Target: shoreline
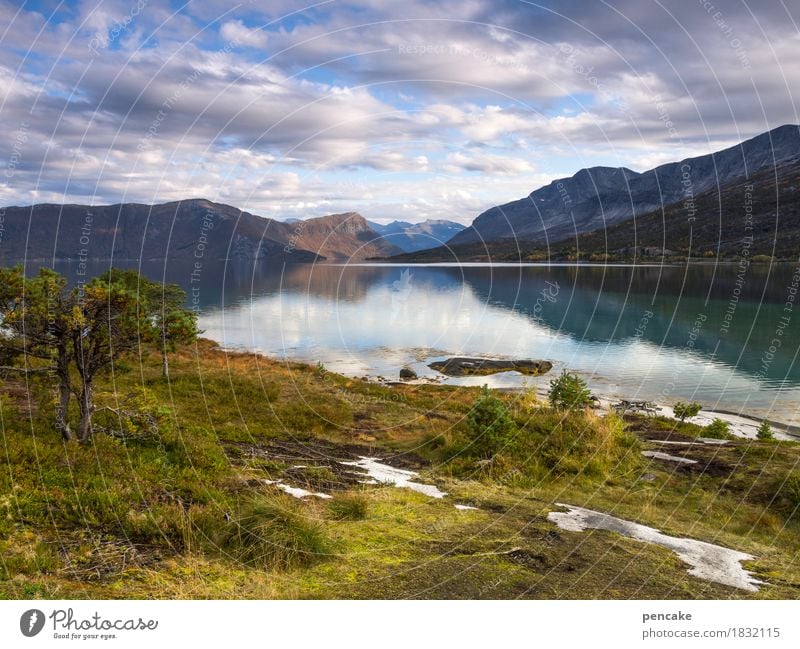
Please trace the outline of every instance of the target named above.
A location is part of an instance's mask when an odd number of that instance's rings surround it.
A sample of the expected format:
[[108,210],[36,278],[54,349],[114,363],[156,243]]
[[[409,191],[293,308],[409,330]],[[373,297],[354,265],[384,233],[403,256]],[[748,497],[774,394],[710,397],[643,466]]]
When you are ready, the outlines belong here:
[[[763,419],[725,409],[704,409],[696,416],[685,420],[704,427],[716,417],[730,424],[730,434],[745,439],[755,439],[755,432],[761,422],[766,420],[772,428],[776,439],[784,441],[800,441],[800,426],[769,418]],[[346,374],[333,370],[328,370],[351,379],[365,381],[388,387],[407,385],[412,386],[424,386],[429,385],[459,388],[470,388],[479,386],[443,382],[447,378],[444,374],[434,377],[421,377],[409,380],[390,379],[386,377],[366,374]],[[314,362],[302,358],[285,356],[279,357],[248,349],[225,347],[212,340],[217,350],[232,354],[252,354],[273,361],[282,362],[303,363],[311,366]],[[520,394],[528,390],[534,390],[537,396],[546,402],[547,390],[543,385],[526,387],[489,387],[494,391]],[[619,401],[621,396],[605,394],[594,389],[598,404],[603,410],[610,411],[613,404]],[[655,403],[659,415],[675,419],[672,407],[661,403]]]

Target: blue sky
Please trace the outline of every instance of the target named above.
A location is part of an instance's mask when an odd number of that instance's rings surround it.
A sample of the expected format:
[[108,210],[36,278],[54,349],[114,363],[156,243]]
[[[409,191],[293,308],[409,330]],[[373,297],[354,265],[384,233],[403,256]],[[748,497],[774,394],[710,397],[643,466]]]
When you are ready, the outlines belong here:
[[749,6],[739,1],[664,3],[649,0],[533,3],[516,0],[332,0],[315,4],[281,0],[251,2],[126,0],[0,2],[0,108],[7,135],[0,147],[6,170],[0,190],[0,204],[158,202],[200,196],[280,219],[356,210],[377,220],[446,218],[468,223],[483,209],[524,195],[546,183],[592,165],[627,166],[637,170],[721,148],[782,124],[798,122],[794,93],[800,88],[798,11],[779,1]]

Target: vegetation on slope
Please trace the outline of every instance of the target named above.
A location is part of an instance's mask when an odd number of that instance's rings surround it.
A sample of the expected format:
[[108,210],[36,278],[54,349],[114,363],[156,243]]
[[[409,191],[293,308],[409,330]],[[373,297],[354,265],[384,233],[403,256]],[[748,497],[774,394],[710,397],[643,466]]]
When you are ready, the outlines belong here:
[[[800,449],[792,442],[734,440],[724,445],[673,445],[668,452],[697,460],[696,464],[680,465],[641,457],[642,448],[665,450],[655,440],[690,442],[705,435],[700,426],[657,418],[599,416],[583,409],[557,410],[527,393],[488,393],[476,388],[405,385],[386,387],[343,377],[319,367],[221,351],[211,341],[201,340],[170,353],[170,377],[164,378],[158,343],[144,341],[136,354],[95,380],[95,434],[83,444],[63,439],[52,423],[58,395],[49,377],[9,372],[1,381],[0,596],[16,598],[197,597],[336,597],[593,598],[798,597],[800,588],[796,551],[800,537]],[[659,528],[670,534],[700,539],[753,554],[747,568],[769,584],[754,594],[694,578],[671,552],[605,532],[566,533],[546,518],[561,502],[588,507]],[[391,466],[419,473],[416,482],[436,485],[449,495],[434,499],[406,488],[364,483],[342,460],[376,456]],[[284,484],[333,497],[294,499],[281,490]],[[67,420],[79,420],[79,404],[71,400]],[[471,505],[475,510],[457,510],[453,504]],[[485,435],[489,448],[473,443]]]

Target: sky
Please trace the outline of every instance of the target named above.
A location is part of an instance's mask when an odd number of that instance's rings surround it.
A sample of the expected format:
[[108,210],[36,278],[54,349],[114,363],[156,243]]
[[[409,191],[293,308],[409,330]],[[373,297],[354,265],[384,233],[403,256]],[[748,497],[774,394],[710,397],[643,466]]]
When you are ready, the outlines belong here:
[[285,0],[97,0],[0,2],[0,115],[5,136],[0,142],[0,206],[48,203],[112,204],[122,202],[156,203],[201,197],[274,218],[303,218],[355,210],[376,221],[448,219],[468,224],[482,210],[526,195],[545,184],[593,165],[625,166],[641,172],[662,163],[717,150],[783,124],[800,122],[795,96],[800,88],[800,3],[778,0],[585,1],[457,0],[325,0],[314,3]]

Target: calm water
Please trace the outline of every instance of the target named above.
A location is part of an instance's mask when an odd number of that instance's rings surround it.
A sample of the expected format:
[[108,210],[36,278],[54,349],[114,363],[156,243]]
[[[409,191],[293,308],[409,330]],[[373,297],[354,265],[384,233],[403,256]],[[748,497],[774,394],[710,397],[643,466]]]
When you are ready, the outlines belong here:
[[[550,359],[555,365],[554,374],[564,367],[582,373],[598,393],[656,400],[665,403],[693,397],[707,406],[800,424],[800,367],[796,361],[800,345],[800,302],[787,310],[786,303],[793,291],[794,266],[751,267],[742,274],[737,266],[614,267],[509,265],[423,266],[353,265],[224,266],[216,268],[205,267],[198,281],[192,285],[188,269],[152,265],[142,269],[150,278],[176,282],[194,290],[204,334],[225,346],[252,349],[271,356],[323,362],[328,369],[348,374],[396,377],[400,366],[409,365],[421,376],[436,376],[425,364],[443,356],[464,355]],[[510,373],[489,377],[447,380],[452,383],[488,383],[499,386],[547,384],[551,376],[534,379]],[[59,270],[69,275],[73,267],[63,264]]]

